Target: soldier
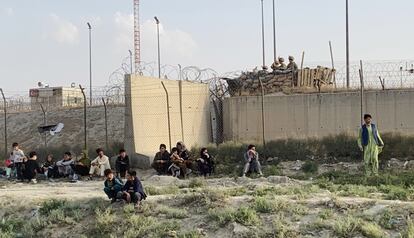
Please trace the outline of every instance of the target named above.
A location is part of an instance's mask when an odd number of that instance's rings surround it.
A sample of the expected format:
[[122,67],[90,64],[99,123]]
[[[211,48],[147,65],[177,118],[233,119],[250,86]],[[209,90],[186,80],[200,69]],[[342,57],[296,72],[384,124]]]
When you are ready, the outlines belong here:
[[286,70],[287,68],[286,64],[283,62],[285,61],[284,58],[280,57],[278,59],[279,63],[279,67],[278,65],[277,70]]
[[289,56],[289,64],[287,65],[287,69],[291,70],[292,71],[296,71],[298,70],[298,66],[297,65],[294,61],[294,57],[293,56]]
[[280,65],[279,61],[277,60],[271,65],[271,69],[274,71],[277,70]]

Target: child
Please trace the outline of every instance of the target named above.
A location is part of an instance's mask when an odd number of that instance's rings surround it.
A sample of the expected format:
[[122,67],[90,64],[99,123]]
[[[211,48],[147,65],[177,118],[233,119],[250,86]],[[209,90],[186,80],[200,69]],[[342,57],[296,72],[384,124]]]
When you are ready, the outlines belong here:
[[104,183],[104,191],[110,200],[111,198],[111,203],[112,203],[116,202],[117,198],[118,198],[121,196],[122,192],[121,193],[123,185],[121,181],[117,178],[114,175],[112,170],[110,169],[106,169],[104,172],[106,179]]
[[26,178],[29,182],[36,183],[37,183],[36,177],[37,173],[41,173],[41,169],[39,165],[36,160],[37,160],[37,155],[35,151],[29,153],[29,158],[25,163],[25,169],[23,174],[24,178],[25,180]]
[[12,160],[9,158],[10,159],[6,159],[5,162],[6,177],[8,180],[11,176],[11,175],[13,164]]
[[135,207],[139,207],[140,203],[141,200],[145,200],[147,196],[146,195],[144,191],[143,187],[140,181],[137,177],[135,171],[129,171],[127,175],[127,181],[122,190],[123,192],[123,196],[128,203],[133,202],[135,205]]
[[12,144],[13,151],[11,153],[11,161],[13,162],[15,170],[16,170],[17,178],[19,180],[23,180],[23,164],[25,156],[23,151],[19,148],[19,144],[15,142],[15,143]]
[[57,171],[57,166],[56,168],[55,163],[52,155],[48,155],[46,161],[42,166],[42,170],[44,175],[49,178],[52,177],[56,177]]
[[[181,173],[181,170],[185,170],[186,167],[185,166],[184,160],[180,157],[178,153],[178,150],[175,146],[173,149],[172,147],[170,159],[172,163],[170,167],[167,169],[172,172],[173,177],[180,177]],[[184,173],[185,175],[185,171],[183,171]]]
[[125,178],[126,173],[129,169],[130,165],[129,158],[124,149],[122,149],[119,151],[119,155],[117,158],[115,163],[116,165],[116,169],[117,177],[120,178]]

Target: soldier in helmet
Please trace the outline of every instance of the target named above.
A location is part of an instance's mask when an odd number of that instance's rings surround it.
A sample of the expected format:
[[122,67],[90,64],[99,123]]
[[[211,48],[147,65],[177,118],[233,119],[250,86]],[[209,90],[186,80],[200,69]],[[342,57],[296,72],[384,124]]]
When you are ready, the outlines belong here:
[[280,67],[280,64],[278,60],[276,60],[276,62],[275,60],[271,66],[271,68],[274,72],[275,71]]
[[279,67],[278,65],[277,70],[282,70],[282,71],[287,69],[287,67],[285,63],[283,62],[285,61],[283,57],[279,57],[278,59],[279,63]]
[[293,56],[289,56],[289,64],[287,65],[287,69],[291,70],[292,71],[296,71],[298,70],[298,66],[297,65],[294,61],[294,57]]

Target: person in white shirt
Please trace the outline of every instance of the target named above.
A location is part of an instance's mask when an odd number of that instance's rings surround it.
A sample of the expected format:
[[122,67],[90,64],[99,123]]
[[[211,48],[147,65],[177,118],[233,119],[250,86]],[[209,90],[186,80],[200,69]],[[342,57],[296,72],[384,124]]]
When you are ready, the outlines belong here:
[[23,180],[23,174],[22,167],[25,157],[25,155],[23,151],[19,148],[19,144],[15,142],[15,143],[12,144],[13,151],[11,153],[10,159],[13,164],[16,171],[18,181],[19,180]]
[[104,151],[100,148],[99,147],[96,151],[98,155],[91,163],[90,171],[89,172],[90,177],[91,179],[93,175],[98,175],[102,177],[104,176],[104,171],[107,169],[111,169],[109,159],[105,154],[104,156]]

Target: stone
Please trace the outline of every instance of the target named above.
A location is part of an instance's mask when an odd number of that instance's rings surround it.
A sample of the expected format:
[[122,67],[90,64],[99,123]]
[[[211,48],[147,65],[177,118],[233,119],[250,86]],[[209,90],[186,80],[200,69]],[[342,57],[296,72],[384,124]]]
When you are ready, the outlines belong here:
[[269,183],[278,184],[282,184],[287,183],[291,180],[286,176],[269,176],[267,179]]

